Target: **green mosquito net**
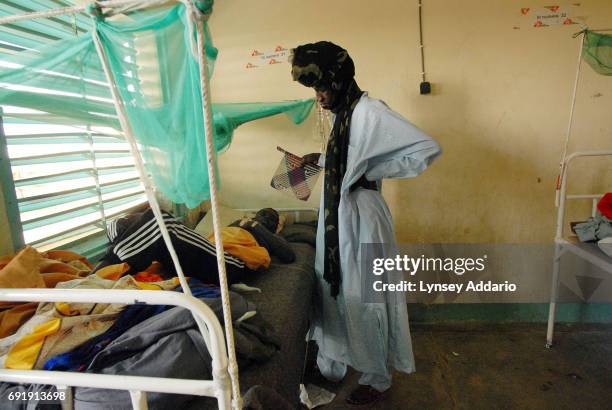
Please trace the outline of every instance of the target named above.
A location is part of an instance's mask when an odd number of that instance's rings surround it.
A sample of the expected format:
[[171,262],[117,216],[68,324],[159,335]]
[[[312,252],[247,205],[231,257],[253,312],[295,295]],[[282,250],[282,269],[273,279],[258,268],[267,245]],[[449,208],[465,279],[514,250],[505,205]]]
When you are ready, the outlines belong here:
[[[147,172],[151,174],[157,188],[169,199],[176,203],[193,207],[210,197],[206,161],[203,117],[195,29],[189,21],[186,7],[182,3],[171,7],[137,11],[109,18],[91,17],[91,30],[96,30],[109,61],[113,77],[126,110],[128,119],[143,156]],[[120,129],[108,83],[97,53],[92,33],[88,32],[68,40],[62,40],[17,53],[0,61],[0,104],[26,108],[44,112],[48,121],[63,123],[67,121],[89,126],[103,126]],[[283,112],[297,125],[310,114],[314,99],[265,103],[236,103],[212,104],[214,131],[213,140],[216,153],[225,150],[231,143],[234,129],[243,123]],[[206,27],[206,51],[209,77],[212,73],[217,52]],[[209,10],[213,3],[209,1],[202,6]]]
[[591,31],[585,30],[584,34],[585,36],[583,47],[583,59],[598,73],[604,75],[612,75],[612,35],[603,34]]

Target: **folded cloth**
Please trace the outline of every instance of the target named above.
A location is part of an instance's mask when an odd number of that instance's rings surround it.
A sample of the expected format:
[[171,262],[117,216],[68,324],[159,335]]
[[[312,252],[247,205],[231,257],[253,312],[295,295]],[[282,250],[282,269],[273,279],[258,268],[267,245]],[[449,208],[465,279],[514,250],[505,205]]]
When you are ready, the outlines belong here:
[[581,242],[591,242],[600,240],[608,237],[612,237],[612,221],[605,216],[604,216],[599,212],[597,212],[594,218],[590,218],[587,221],[573,225],[573,229]]

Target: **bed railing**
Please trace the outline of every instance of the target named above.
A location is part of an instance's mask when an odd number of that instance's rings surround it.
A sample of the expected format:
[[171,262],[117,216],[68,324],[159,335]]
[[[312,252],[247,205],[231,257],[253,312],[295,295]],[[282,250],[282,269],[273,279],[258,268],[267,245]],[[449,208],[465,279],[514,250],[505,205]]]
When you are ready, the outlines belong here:
[[22,289],[0,289],[0,301],[22,302],[26,301],[43,302],[83,302],[164,305],[178,306],[190,310],[204,339],[212,360],[213,380],[203,380],[134,376],[97,374],[72,372],[0,369],[0,381],[19,383],[32,383],[53,385],[57,386],[63,409],[72,409],[72,400],[71,387],[84,387],[129,390],[133,408],[141,410],[147,409],[146,392],[172,393],[216,397],[220,409],[231,409],[231,386],[228,370],[228,357],[224,337],[224,332],[216,316],[206,304],[195,297],[172,291],[116,290],[80,289],[47,289],[25,288]]
[[595,157],[612,156],[612,150],[599,150],[595,151],[578,151],[571,154],[565,159],[563,166],[563,172],[561,176],[560,199],[558,210],[555,239],[562,239],[565,217],[566,200],[577,200],[592,199],[592,216],[594,216],[597,202],[604,194],[580,195],[573,195],[567,194],[567,175],[569,171],[569,166],[571,162],[577,158],[586,157]]
[[[274,209],[280,213],[285,215],[289,214],[293,216],[293,222],[299,222],[315,220],[317,219],[318,208],[289,208],[275,207]],[[243,212],[248,213],[256,213],[260,208],[240,208],[236,210]],[[306,215],[310,213],[313,218],[310,218]]]
[[[555,246],[553,262],[552,282],[550,295],[549,312],[547,325],[546,348],[552,347],[559,286],[560,260],[563,255],[566,251],[567,247],[564,243],[563,232],[565,225],[566,201],[573,200],[591,200],[592,204],[591,212],[591,216],[595,216],[597,202],[605,193],[595,194],[581,194],[579,195],[567,193],[567,184],[570,165],[576,158],[587,157],[608,157],[612,156],[612,150],[597,150],[595,151],[577,151],[566,157],[563,164],[562,168],[560,192],[560,198],[557,215],[555,238]],[[577,251],[576,255],[589,262],[606,269],[609,262],[602,264],[600,258],[594,258],[592,254],[584,252]]]

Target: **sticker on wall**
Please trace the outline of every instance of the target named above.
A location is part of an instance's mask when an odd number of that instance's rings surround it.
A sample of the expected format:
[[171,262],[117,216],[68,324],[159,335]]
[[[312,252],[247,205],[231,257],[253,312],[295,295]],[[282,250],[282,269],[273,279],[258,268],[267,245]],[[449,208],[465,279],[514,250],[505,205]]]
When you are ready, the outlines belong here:
[[267,66],[279,64],[286,63],[288,59],[288,49],[280,45],[278,45],[272,49],[261,51],[257,49],[250,50],[250,59],[245,66],[245,68],[250,69],[255,68],[259,68]]
[[[520,11],[521,15],[528,19],[531,27],[540,28],[553,26],[578,24],[575,17],[572,17],[569,7],[555,5],[550,6],[531,8],[521,8]],[[579,6],[576,3],[574,7]]]

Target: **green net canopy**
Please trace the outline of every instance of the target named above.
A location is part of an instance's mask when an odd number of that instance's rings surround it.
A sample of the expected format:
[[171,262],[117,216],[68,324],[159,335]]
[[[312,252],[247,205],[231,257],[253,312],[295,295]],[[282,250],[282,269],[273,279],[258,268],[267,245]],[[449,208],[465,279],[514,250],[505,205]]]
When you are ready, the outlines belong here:
[[586,30],[584,34],[585,35],[583,47],[583,59],[598,73],[604,75],[612,75],[612,35],[603,34]]
[[[129,122],[144,159],[147,170],[152,176],[158,189],[173,202],[193,207],[210,196],[205,152],[204,127],[195,31],[190,22],[183,3],[167,8],[138,11],[113,19],[91,18],[91,31],[96,30],[108,59],[117,88],[126,110]],[[108,83],[96,50],[92,32],[87,32],[70,39],[47,44],[0,59],[0,104],[33,109],[47,113],[49,122],[76,123],[86,126],[104,126],[120,129]],[[294,123],[299,124],[309,115],[314,99],[270,103],[234,103],[212,104],[215,151],[221,152],[231,144],[234,129],[245,122],[285,112]],[[206,27],[207,72],[212,74],[217,52]]]
[[314,104],[314,99],[305,99],[301,100],[280,102],[256,103],[223,103],[213,104],[212,108],[213,112],[213,121],[215,128],[215,150],[221,151],[227,148],[231,142],[233,130],[244,123],[281,113],[287,115],[292,122],[296,124],[302,123],[308,116]]

